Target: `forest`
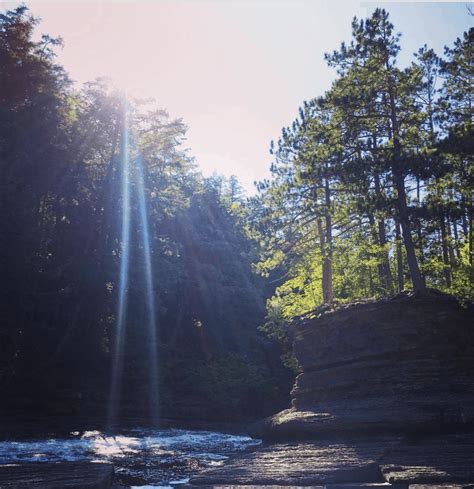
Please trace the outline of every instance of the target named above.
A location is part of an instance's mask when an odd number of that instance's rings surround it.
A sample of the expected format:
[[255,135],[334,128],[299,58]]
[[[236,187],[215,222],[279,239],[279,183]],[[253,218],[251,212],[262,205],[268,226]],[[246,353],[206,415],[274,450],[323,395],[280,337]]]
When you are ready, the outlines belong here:
[[[186,146],[186,124],[147,100],[129,99],[101,78],[78,87],[55,59],[62,40],[47,36],[33,37],[39,21],[23,6],[0,14],[0,318],[0,407],[4,413],[105,414],[112,372],[118,354],[123,368],[117,400],[120,416],[148,417],[152,393],[148,382],[156,377],[160,416],[185,420],[196,417],[213,420],[254,419],[285,408],[297,368],[287,337],[288,325],[298,316],[355,300],[386,297],[409,290],[439,289],[466,301],[473,298],[473,156],[472,93],[474,29],[463,33],[441,54],[424,45],[413,56],[410,66],[398,68],[399,38],[386,10],[376,9],[368,19],[353,19],[352,40],[324,57],[336,75],[330,90],[304,102],[270,148],[273,160],[270,179],[256,183],[256,195],[246,196],[236,177],[203,177]],[[121,293],[126,295],[126,317],[123,330],[117,326]],[[127,257],[128,283],[121,284],[124,253]],[[155,310],[150,341],[149,301]],[[150,374],[150,356],[158,361]],[[124,235],[124,214],[128,231]]]

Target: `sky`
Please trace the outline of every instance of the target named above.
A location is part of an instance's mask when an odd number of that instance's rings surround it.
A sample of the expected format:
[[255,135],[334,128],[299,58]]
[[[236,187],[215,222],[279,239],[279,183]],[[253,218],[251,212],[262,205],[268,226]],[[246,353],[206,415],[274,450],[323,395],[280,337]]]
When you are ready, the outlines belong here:
[[[236,175],[249,195],[254,192],[254,181],[268,178],[271,159],[268,150],[270,141],[278,138],[282,128],[294,120],[303,101],[322,94],[330,87],[336,73],[324,63],[323,54],[337,49],[343,40],[350,41],[352,16],[367,17],[378,5],[387,8],[397,31],[402,33],[400,66],[409,64],[413,52],[426,43],[439,54],[474,23],[468,13],[469,2],[380,2],[348,0],[101,0],[32,0],[25,2],[34,14],[42,19],[39,32],[64,38],[64,47],[58,53],[58,60],[78,84],[104,76],[109,77],[115,85],[141,97],[151,97],[174,118],[182,118],[188,128],[186,145],[204,174]],[[16,7],[20,2],[0,1],[0,10]]]

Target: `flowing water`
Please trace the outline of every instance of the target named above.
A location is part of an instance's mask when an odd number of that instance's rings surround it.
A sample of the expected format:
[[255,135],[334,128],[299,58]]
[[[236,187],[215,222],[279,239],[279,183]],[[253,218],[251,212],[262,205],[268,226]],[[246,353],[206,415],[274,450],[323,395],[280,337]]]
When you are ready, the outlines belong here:
[[261,443],[249,437],[206,431],[195,431],[172,429],[155,430],[147,429],[132,429],[121,432],[113,437],[98,431],[73,432],[66,438],[58,438],[0,441],[0,464],[28,462],[89,461],[105,461],[113,464],[119,483],[133,487],[172,487],[187,482],[191,476],[208,467],[220,465],[231,455]]

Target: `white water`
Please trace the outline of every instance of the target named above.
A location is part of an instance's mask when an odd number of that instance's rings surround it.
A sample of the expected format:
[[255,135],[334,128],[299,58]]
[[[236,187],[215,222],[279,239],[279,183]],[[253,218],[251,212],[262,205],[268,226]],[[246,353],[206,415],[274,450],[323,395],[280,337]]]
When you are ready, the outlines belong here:
[[186,483],[188,478],[206,467],[222,464],[231,454],[259,444],[260,440],[255,440],[248,437],[212,432],[165,429],[160,430],[132,429],[113,436],[108,436],[99,431],[73,432],[69,438],[58,438],[0,441],[0,464],[30,462],[83,461],[106,461],[114,464],[117,476],[134,487],[147,488],[142,484],[155,484],[147,487],[178,485]]

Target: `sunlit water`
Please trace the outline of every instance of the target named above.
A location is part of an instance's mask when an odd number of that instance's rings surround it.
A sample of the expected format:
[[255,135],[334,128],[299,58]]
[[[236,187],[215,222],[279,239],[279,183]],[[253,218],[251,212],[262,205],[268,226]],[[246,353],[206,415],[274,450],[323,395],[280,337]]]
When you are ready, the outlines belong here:
[[173,486],[186,483],[191,476],[208,467],[220,465],[231,455],[252,446],[258,445],[260,441],[247,437],[214,432],[177,430],[172,429],[160,430],[132,429],[113,436],[108,436],[99,431],[73,432],[69,438],[56,438],[0,442],[0,463],[79,461],[106,461],[114,464],[116,475],[121,483],[133,486]]

